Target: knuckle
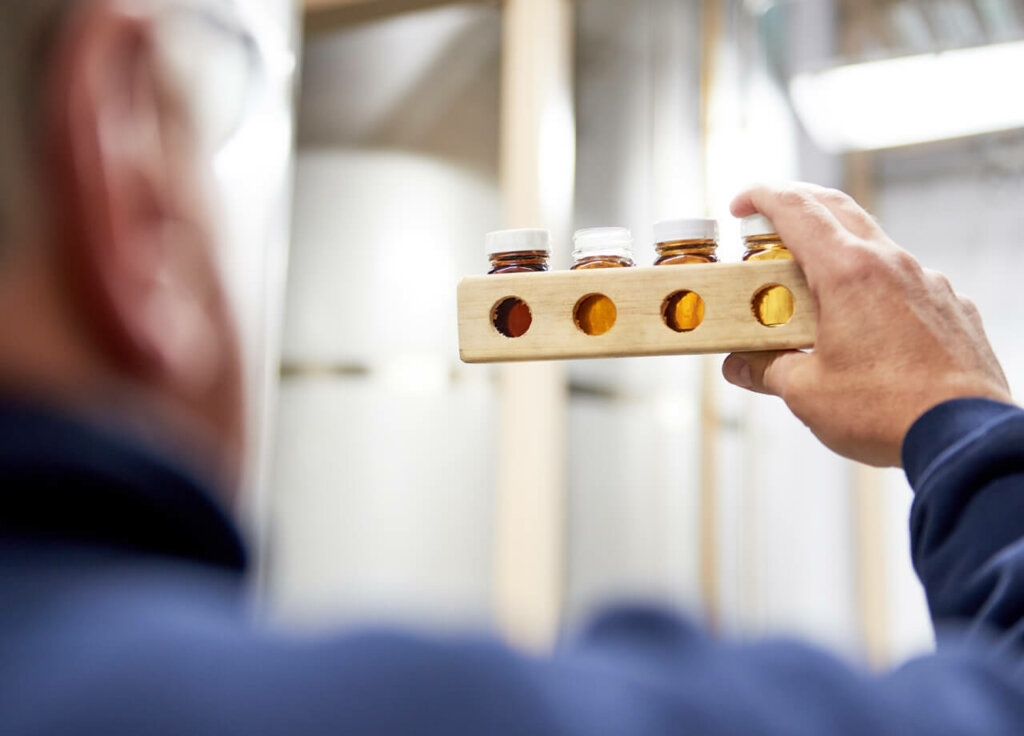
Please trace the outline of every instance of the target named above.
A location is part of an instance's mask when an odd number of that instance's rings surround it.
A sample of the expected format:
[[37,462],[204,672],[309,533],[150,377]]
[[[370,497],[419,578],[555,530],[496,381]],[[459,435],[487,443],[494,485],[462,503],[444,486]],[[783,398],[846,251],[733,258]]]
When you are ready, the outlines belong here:
[[922,268],[919,261],[909,252],[898,248],[892,256],[893,265],[899,272],[912,275],[922,273]]
[[850,195],[838,189],[830,188],[823,188],[818,195],[820,201],[836,210],[858,218],[873,219],[861,205]]
[[957,293],[957,297],[962,306],[969,315],[974,316],[980,316],[980,312],[975,301],[971,298],[965,295]]
[[952,294],[954,291],[951,283],[946,275],[938,271],[931,269],[924,269],[925,277],[930,287],[934,290]]
[[842,275],[844,279],[859,282],[877,279],[887,270],[881,257],[870,248],[858,243],[846,246],[843,258]]
[[826,202],[843,207],[851,207],[860,210],[859,206],[852,196],[838,189],[832,188],[823,188],[820,193],[820,197]]
[[806,209],[811,208],[814,204],[814,200],[812,196],[806,189],[799,187],[793,187],[781,191],[778,196],[779,204],[784,207],[796,209]]

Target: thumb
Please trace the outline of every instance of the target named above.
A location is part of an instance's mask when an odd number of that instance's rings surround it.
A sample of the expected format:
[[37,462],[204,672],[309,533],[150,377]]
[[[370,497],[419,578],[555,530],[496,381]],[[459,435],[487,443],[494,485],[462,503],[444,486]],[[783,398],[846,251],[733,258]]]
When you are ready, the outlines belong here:
[[728,382],[743,388],[759,393],[778,396],[786,394],[793,380],[794,370],[806,361],[811,359],[811,355],[798,351],[783,351],[781,352],[768,352],[733,354],[728,357],[723,365],[723,375]]

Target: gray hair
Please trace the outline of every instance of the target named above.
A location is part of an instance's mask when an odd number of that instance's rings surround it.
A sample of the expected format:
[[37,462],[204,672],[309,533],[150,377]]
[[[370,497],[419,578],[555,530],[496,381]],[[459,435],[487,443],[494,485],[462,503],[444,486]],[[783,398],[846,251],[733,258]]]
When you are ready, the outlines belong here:
[[33,224],[32,217],[37,213],[39,201],[38,160],[39,147],[36,133],[42,122],[42,100],[39,91],[45,88],[46,78],[51,66],[54,47],[63,25],[75,4],[85,0],[0,0],[0,255],[8,245],[6,241],[21,234]]

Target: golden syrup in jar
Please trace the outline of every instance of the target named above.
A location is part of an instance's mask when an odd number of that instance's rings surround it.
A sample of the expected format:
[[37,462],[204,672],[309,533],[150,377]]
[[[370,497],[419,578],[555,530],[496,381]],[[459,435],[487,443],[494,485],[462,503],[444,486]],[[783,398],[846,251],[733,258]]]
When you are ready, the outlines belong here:
[[[632,234],[626,228],[592,228],[578,231],[574,236],[573,270],[589,270],[634,267]],[[574,309],[574,319],[578,328],[589,336],[599,336],[611,331],[617,320],[617,309],[612,299],[602,294],[592,294],[581,299]]]
[[[656,255],[655,266],[680,266],[713,264],[718,262],[718,222],[712,219],[702,218],[690,218],[661,221],[655,225]],[[682,333],[694,331],[703,323],[705,316],[705,303],[700,295],[691,291],[680,291],[667,297],[662,308],[662,314],[666,325],[676,332]]]
[[631,258],[594,256],[585,258],[575,263],[571,270],[588,270],[610,268],[624,268],[633,267],[636,265]]
[[614,326],[617,321],[617,308],[610,298],[602,294],[591,294],[580,301],[574,310],[574,319],[577,326],[581,331],[590,336],[599,336],[608,333]]
[[718,263],[717,243],[713,241],[695,240],[691,241],[679,241],[657,244],[657,257],[654,266],[683,265],[696,265]]
[[[775,230],[770,220],[762,215],[754,215],[743,219],[742,228],[746,250],[743,260],[747,262],[789,260],[793,260],[792,254]],[[751,306],[755,316],[762,325],[773,327],[784,325],[790,322],[795,312],[795,302],[792,293],[785,286],[775,285],[761,289],[753,298]]]
[[696,329],[703,323],[705,316],[705,304],[702,298],[697,293],[690,291],[681,291],[670,296],[663,305],[662,314],[665,322],[673,331],[681,333],[690,332]]

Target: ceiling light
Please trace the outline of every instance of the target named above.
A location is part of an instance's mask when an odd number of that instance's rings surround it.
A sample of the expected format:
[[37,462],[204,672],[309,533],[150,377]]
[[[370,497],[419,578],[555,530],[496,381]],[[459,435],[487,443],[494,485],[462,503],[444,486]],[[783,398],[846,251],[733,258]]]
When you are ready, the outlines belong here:
[[1024,66],[1024,42],[1013,42],[844,66],[820,72],[797,75],[791,80],[790,91],[794,107],[812,138],[824,149],[834,152],[880,149],[1000,131],[1024,127],[1024,95],[1014,78]]

